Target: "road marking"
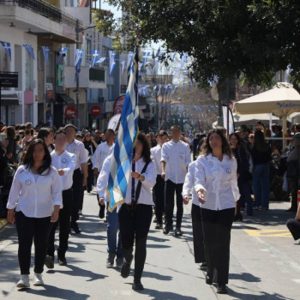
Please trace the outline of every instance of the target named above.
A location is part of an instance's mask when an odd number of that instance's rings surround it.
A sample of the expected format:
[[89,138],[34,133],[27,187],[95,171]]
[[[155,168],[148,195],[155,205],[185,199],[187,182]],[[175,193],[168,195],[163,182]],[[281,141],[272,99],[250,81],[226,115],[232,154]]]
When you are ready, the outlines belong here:
[[249,236],[256,237],[278,237],[291,238],[291,234],[290,234],[289,230],[281,230],[269,229],[265,229],[263,230],[244,230]]

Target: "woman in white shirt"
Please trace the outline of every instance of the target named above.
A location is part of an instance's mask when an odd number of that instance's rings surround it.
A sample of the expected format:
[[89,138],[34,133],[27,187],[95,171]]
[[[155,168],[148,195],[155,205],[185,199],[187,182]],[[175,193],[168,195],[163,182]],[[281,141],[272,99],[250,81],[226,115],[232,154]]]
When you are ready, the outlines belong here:
[[203,154],[197,161],[195,175],[195,187],[202,209],[202,210],[205,250],[205,254],[207,262],[207,269],[206,284],[213,284],[213,278],[216,278],[217,288],[217,292],[221,294],[227,293],[226,283],[228,283],[230,250],[230,243],[231,229],[234,218],[236,203],[240,196],[237,183],[237,163],[232,153],[228,142],[221,130],[213,130],[208,135],[205,143],[203,147]]
[[29,280],[32,242],[34,239],[35,252],[34,285],[44,285],[42,275],[47,246],[50,224],[58,221],[59,212],[62,202],[62,192],[60,179],[58,173],[51,165],[51,157],[46,144],[42,139],[35,139],[30,143],[25,155],[22,163],[17,170],[11,188],[7,205],[8,211],[8,223],[16,223],[19,245],[18,254],[21,277],[17,285],[18,288],[29,288],[30,285]]
[[126,195],[125,202],[121,207],[119,211],[119,220],[124,259],[124,262],[121,271],[122,277],[127,278],[130,272],[130,267],[133,257],[133,247],[135,243],[135,263],[134,282],[132,288],[135,290],[143,290],[143,286],[141,282],[141,278],[143,271],[146,258],[146,248],[147,236],[150,228],[152,216],[152,206],[154,205],[152,197],[152,189],[156,181],[156,171],[155,166],[151,159],[150,147],[145,134],[140,133],[137,137],[134,150],[131,178],[128,183],[127,191]]

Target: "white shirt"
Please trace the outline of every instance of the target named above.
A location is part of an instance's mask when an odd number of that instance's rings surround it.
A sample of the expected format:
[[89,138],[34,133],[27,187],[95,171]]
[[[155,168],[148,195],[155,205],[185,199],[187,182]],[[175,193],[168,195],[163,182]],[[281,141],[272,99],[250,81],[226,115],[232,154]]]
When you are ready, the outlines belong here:
[[[147,167],[146,171],[142,174],[146,180],[142,181],[141,192],[137,203],[140,204],[150,205],[154,205],[153,200],[152,193],[152,189],[156,182],[156,172],[154,163],[150,162]],[[107,196],[107,192],[108,180],[111,167],[112,156],[109,156],[105,161],[103,165],[102,169],[98,177],[97,184],[97,191],[100,198],[104,198],[106,202],[108,201]],[[131,204],[132,198],[131,200],[131,195],[132,177],[130,176],[127,188],[126,196],[125,201],[126,204]],[[135,163],[135,171],[140,173],[144,167],[145,163],[142,158]],[[136,188],[139,180],[135,179],[135,187]]]
[[157,173],[157,175],[161,175],[162,171],[161,166],[161,152],[162,146],[158,144],[157,146],[151,148],[151,157],[155,165]]
[[190,194],[192,195],[192,203],[198,206],[201,206],[201,203],[199,202],[197,194],[194,188],[195,184],[195,177],[196,165],[197,161],[195,160],[189,164],[188,171],[185,177],[182,194],[183,197],[187,197],[191,195]]
[[43,218],[51,216],[54,206],[57,205],[62,206],[62,191],[61,182],[57,170],[51,166],[50,170],[46,170],[43,174],[39,175],[34,174],[22,164],[18,168],[15,174],[9,196],[7,206],[8,209],[16,209],[16,211],[22,211],[26,217],[37,218]]
[[222,161],[211,155],[201,156],[196,160],[195,179],[195,190],[196,192],[203,188],[206,192],[206,202],[202,206],[202,208],[213,210],[222,210],[236,207],[236,201],[238,201],[240,197],[237,181],[237,163],[235,158],[230,159],[227,155],[224,155]]
[[184,182],[185,176],[187,172],[187,168],[191,160],[191,155],[189,145],[181,141],[176,142],[172,140],[163,145],[161,152],[161,161],[166,162],[166,173],[165,180],[170,180],[176,184],[181,184]]
[[99,172],[101,171],[104,161],[112,152],[114,147],[114,145],[113,143],[110,147],[107,142],[105,142],[98,145],[92,158],[92,160],[93,168],[97,168]]
[[67,151],[76,155],[76,159],[75,170],[79,168],[81,168],[81,164],[87,163],[89,158],[89,156],[88,152],[85,148],[83,143],[82,142],[75,139],[73,139],[75,140],[71,143],[67,145],[66,149]]
[[59,155],[54,149],[51,153],[52,163],[53,166],[57,169],[63,169],[64,173],[64,175],[60,177],[61,182],[63,190],[67,190],[71,188],[73,183],[73,174],[75,169],[76,159],[76,155],[66,151],[65,151]]

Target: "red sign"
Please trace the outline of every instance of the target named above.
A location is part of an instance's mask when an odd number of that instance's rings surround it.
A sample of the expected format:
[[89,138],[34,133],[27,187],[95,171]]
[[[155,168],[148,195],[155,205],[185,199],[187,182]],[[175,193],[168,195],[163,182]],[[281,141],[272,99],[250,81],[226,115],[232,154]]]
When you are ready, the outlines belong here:
[[90,113],[93,117],[97,117],[101,115],[101,109],[100,105],[93,105],[90,110]]
[[77,115],[77,111],[75,106],[72,106],[70,105],[66,107],[65,110],[65,118],[68,119],[75,119]]

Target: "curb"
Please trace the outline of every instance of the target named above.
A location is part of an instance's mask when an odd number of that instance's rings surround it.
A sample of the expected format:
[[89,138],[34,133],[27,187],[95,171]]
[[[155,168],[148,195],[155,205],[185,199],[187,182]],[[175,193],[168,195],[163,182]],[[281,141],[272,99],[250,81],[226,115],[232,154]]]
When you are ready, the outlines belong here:
[[2,229],[8,224],[6,219],[0,219],[0,231]]

